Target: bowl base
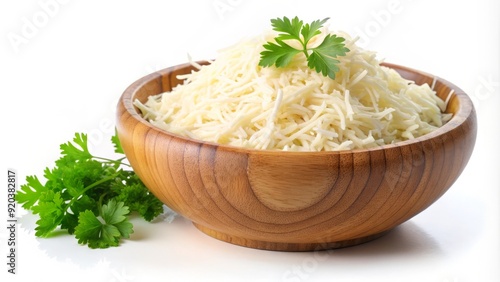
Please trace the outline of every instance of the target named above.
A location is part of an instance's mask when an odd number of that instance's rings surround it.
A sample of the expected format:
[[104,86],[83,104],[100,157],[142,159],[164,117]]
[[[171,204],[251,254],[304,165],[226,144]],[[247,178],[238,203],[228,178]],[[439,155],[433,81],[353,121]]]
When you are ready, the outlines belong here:
[[390,230],[360,238],[353,239],[333,242],[311,243],[289,243],[273,242],[254,240],[234,236],[219,232],[201,225],[194,223],[192,224],[199,230],[209,236],[222,241],[237,245],[250,248],[275,251],[288,251],[292,252],[309,251],[316,251],[341,248],[353,246],[368,242],[376,239],[388,233]]

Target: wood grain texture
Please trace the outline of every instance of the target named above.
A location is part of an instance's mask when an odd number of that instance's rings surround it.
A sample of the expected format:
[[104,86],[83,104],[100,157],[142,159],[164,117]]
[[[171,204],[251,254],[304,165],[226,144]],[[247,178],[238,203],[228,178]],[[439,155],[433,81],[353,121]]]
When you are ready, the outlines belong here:
[[[344,247],[359,244],[376,238],[424,210],[447,191],[464,169],[473,151],[477,128],[476,114],[471,101],[461,89],[446,80],[438,78],[435,87],[437,94],[444,99],[454,90],[446,112],[453,113],[453,119],[438,130],[413,140],[371,149],[334,152],[284,152],[243,149],[194,140],[174,135],[154,127],[142,118],[132,101],[138,99],[144,102],[148,96],[168,91],[180,82],[176,77],[194,69],[188,64],[165,69],[142,78],[125,90],[118,104],[117,129],[120,140],[132,167],[150,190],[169,207],[192,221],[199,230],[215,238],[235,244],[255,248],[288,251],[302,251]],[[422,72],[391,64],[384,64],[419,84],[425,83],[432,84],[434,76]]]

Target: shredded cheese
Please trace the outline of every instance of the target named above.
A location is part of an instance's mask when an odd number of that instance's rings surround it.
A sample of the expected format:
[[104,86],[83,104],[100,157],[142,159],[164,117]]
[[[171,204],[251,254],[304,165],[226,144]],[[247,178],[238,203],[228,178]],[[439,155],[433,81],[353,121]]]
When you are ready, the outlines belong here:
[[136,100],[135,104],[142,112],[144,117],[154,125],[172,133],[196,139],[235,146],[267,150],[302,151],[332,151],[374,147],[414,138],[428,133],[443,125],[452,115],[442,113],[447,102],[440,99],[433,90],[436,83],[420,85],[402,78],[395,70],[380,65],[381,61],[377,60],[374,52],[361,49],[347,34],[338,33],[346,39],[346,45],[350,50],[347,55],[339,58],[340,65],[334,81],[308,68],[305,57],[299,58],[286,68],[262,67],[258,65],[263,44],[276,36],[270,32],[262,36],[242,41],[233,46],[220,51],[216,60],[204,66],[191,62],[199,70],[179,77],[185,81],[169,92],[150,97],[144,104]]

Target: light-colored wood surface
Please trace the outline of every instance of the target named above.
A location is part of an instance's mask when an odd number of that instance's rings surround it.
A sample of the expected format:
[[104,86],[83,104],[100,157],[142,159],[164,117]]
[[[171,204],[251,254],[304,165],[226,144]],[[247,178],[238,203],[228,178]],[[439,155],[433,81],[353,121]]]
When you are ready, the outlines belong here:
[[[475,111],[469,97],[457,86],[439,78],[434,86],[438,96],[445,99],[453,88],[454,92],[446,111],[454,114],[452,120],[436,131],[413,140],[366,150],[303,153],[250,150],[197,141],[174,135],[154,127],[143,119],[132,103],[136,99],[144,101],[148,96],[168,91],[179,82],[175,76],[189,72],[193,68],[186,64],[162,70],[136,81],[125,91],[118,105],[117,128],[120,140],[132,167],[151,191],[173,210],[193,221],[196,227],[212,237],[238,245],[269,250],[302,251],[343,247],[362,243],[376,238],[424,210],[446,192],[464,169],[473,150],[477,128]],[[434,76],[393,64],[385,64],[419,84],[432,83]]]

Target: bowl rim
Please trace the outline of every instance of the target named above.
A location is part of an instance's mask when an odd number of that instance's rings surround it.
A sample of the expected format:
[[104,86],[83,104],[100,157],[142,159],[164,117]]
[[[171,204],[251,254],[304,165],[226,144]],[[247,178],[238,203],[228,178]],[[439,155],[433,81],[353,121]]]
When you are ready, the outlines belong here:
[[[124,111],[138,122],[146,126],[148,130],[152,130],[168,137],[182,140],[183,142],[212,147],[218,151],[222,150],[250,154],[268,154],[275,155],[281,153],[291,156],[296,155],[336,155],[360,153],[367,153],[399,148],[413,145],[438,138],[443,136],[463,125],[469,119],[475,116],[475,109],[472,101],[468,95],[460,88],[454,84],[443,78],[426,72],[393,63],[384,62],[380,65],[396,70],[413,73],[426,77],[434,78],[436,82],[440,82],[453,91],[453,95],[448,103],[455,98],[459,100],[458,109],[451,119],[442,126],[431,132],[416,138],[369,148],[360,148],[347,150],[329,151],[297,151],[267,150],[242,147],[201,140],[175,134],[155,126],[141,116],[139,109],[134,104],[135,96],[140,88],[151,81],[159,78],[161,79],[173,71],[194,66],[189,62],[168,67],[151,73],[140,78],[128,86],[119,99],[118,106],[123,103]],[[198,64],[204,64],[208,61],[197,61]],[[119,115],[123,114],[118,111]]]

